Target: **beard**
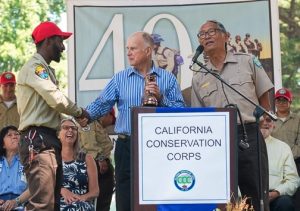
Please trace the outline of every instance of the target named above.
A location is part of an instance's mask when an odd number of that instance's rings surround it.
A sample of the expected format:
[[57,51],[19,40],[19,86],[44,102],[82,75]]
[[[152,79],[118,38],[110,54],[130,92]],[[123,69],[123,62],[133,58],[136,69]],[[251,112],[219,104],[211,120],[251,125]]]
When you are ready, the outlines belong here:
[[53,51],[53,60],[57,62],[58,64],[60,61],[61,55],[61,51],[59,47],[57,46],[59,45],[53,45],[52,49]]

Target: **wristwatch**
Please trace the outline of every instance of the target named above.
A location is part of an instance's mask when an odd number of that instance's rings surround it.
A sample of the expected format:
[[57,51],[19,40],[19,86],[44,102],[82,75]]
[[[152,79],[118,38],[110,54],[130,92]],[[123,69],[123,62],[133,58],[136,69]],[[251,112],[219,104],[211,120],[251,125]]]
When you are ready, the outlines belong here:
[[19,197],[15,198],[15,199],[17,206],[20,206],[21,204],[20,198]]

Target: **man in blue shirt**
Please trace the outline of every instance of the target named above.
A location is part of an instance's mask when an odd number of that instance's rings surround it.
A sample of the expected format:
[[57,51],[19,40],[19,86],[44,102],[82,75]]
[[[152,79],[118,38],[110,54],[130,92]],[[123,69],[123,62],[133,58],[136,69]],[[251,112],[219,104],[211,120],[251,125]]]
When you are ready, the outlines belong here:
[[[163,107],[184,107],[185,105],[177,80],[173,74],[165,70],[154,66],[152,60],[152,53],[154,44],[151,35],[145,32],[136,32],[129,37],[127,41],[127,55],[130,67],[116,74],[104,89],[98,98],[87,107],[87,111],[90,116],[89,121],[93,121],[109,112],[116,102],[119,113],[116,122],[115,131],[118,135],[115,151],[115,166],[116,188],[116,203],[117,211],[131,211],[130,182],[131,182],[130,161],[130,152],[131,132],[131,107],[142,106],[142,99],[145,92],[153,94],[158,100],[158,106]],[[150,82],[145,87],[145,76],[148,74],[155,74],[156,78],[156,82]],[[82,119],[78,122],[84,127],[87,123],[88,119]]]

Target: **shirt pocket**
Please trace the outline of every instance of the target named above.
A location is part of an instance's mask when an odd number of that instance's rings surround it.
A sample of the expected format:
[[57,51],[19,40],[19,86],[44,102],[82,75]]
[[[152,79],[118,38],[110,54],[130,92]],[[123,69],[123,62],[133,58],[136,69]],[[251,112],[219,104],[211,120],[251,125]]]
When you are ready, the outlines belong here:
[[239,73],[234,77],[229,79],[228,82],[231,86],[235,88],[242,93],[246,95],[247,95],[247,93],[252,96],[254,93],[255,95],[255,88],[254,83],[250,74],[243,73]]
[[218,88],[216,83],[212,83],[208,85],[203,88],[200,88],[199,93],[200,91],[200,95],[206,106],[210,106],[212,102],[213,102],[215,98],[216,100]]

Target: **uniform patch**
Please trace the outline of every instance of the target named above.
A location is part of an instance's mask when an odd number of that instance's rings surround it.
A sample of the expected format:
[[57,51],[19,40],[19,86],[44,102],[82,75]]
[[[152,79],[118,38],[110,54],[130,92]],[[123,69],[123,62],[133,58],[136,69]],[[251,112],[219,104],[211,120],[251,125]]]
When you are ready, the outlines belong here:
[[49,74],[48,73],[44,67],[40,65],[38,65],[35,70],[35,74],[39,77],[43,79],[47,79],[49,78]]
[[262,68],[262,65],[259,60],[258,57],[253,57],[253,62],[258,68]]

